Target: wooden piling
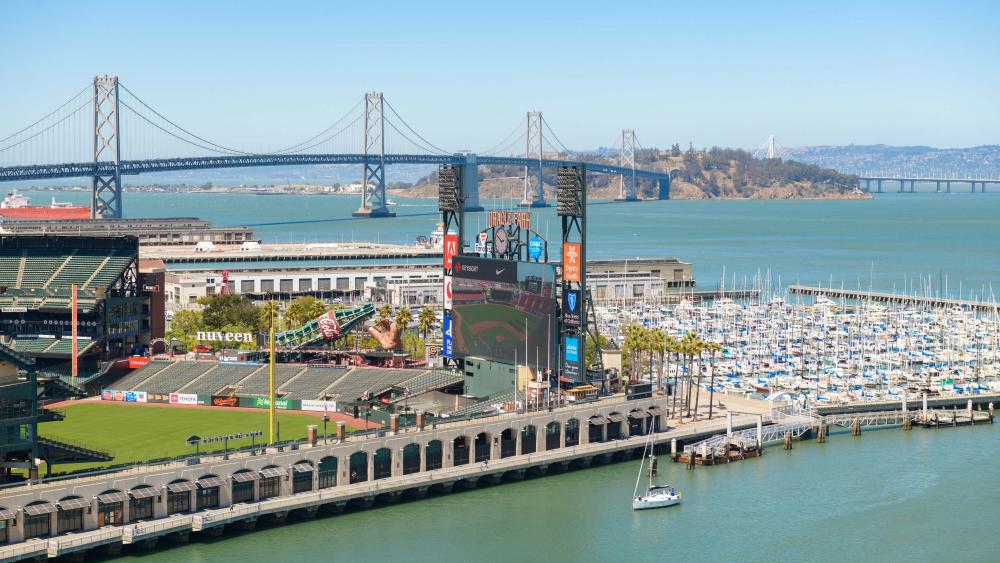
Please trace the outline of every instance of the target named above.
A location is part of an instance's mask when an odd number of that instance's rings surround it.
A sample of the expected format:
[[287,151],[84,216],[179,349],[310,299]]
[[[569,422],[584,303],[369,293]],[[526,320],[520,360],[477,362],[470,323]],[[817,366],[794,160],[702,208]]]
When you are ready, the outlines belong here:
[[793,450],[792,440],[792,436],[791,432],[786,432],[784,436],[784,450]]
[[903,427],[902,427],[904,431],[908,431],[911,430],[912,426],[912,420],[910,417],[906,417],[903,421]]
[[818,432],[817,439],[819,443],[825,443],[827,435],[827,427],[825,423],[821,423],[820,427]]
[[852,426],[852,435],[855,436],[860,436],[861,434],[861,425],[859,420],[855,420]]

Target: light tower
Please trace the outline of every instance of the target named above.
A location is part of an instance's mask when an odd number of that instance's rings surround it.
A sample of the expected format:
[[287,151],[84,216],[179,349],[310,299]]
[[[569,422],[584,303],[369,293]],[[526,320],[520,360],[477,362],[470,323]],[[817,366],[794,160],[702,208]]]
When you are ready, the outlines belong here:
[[[92,197],[91,214],[92,218],[123,218],[121,187],[120,158],[119,87],[117,76],[104,76],[94,77],[94,127],[93,148],[95,171],[92,180]],[[110,169],[97,169],[101,162],[112,164]]]
[[623,129],[619,164],[622,168],[631,169],[631,174],[627,179],[625,174],[620,175],[620,189],[617,201],[638,201],[635,168],[635,151],[636,139],[634,129]]
[[384,130],[384,105],[382,92],[370,92],[365,94],[364,125],[364,138],[363,143],[365,160],[362,187],[362,196],[361,207],[351,215],[355,217],[394,217],[395,213],[390,212],[386,206],[384,157],[385,153]]
[[524,194],[519,206],[524,207],[548,207],[544,197],[543,171],[541,162],[543,158],[543,125],[541,112],[532,112],[528,111],[526,121],[526,142],[525,159],[538,159],[538,169],[537,184],[533,189],[528,175],[529,167],[525,165]]

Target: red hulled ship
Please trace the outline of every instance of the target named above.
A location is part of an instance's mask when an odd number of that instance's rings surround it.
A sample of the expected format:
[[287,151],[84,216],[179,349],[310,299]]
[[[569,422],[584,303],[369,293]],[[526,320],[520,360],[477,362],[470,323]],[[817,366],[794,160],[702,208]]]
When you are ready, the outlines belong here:
[[0,203],[0,218],[52,219],[56,220],[65,219],[91,219],[91,211],[89,207],[57,202],[53,196],[51,204],[42,206],[30,205],[30,199],[14,190],[9,193]]

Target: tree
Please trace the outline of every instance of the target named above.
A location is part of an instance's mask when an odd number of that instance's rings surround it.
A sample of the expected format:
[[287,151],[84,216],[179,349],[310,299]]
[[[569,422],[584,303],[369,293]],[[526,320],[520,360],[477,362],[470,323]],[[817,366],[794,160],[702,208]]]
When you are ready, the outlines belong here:
[[419,328],[423,336],[426,341],[428,333],[435,328],[437,322],[436,313],[429,307],[424,307],[419,314],[418,317]]
[[322,315],[326,312],[326,307],[323,302],[316,298],[311,296],[304,296],[296,299],[291,302],[286,312],[286,318],[289,322],[289,327],[294,329],[302,326],[314,319]]
[[261,309],[257,307],[246,297],[234,295],[218,295],[205,297],[198,300],[199,304],[203,305],[202,318],[205,329],[217,331],[228,325],[234,325],[246,327],[252,332],[262,327],[266,328],[266,320],[262,323]]
[[260,307],[261,311],[260,315],[261,319],[261,329],[265,331],[269,329],[272,317],[276,331],[282,331],[286,329],[285,324],[282,320],[280,306],[280,302],[270,301],[265,301]]
[[396,324],[402,334],[402,338],[404,341],[407,333],[407,327],[413,319],[412,313],[409,308],[404,306],[400,308],[397,312],[395,319]]
[[190,349],[197,345],[196,332],[204,330],[203,320],[201,311],[189,310],[182,310],[176,312],[170,322],[170,328],[167,332],[167,340],[175,339],[184,344],[187,349]]
[[393,307],[389,304],[385,304],[378,309],[379,320],[387,319],[391,317],[393,312]]

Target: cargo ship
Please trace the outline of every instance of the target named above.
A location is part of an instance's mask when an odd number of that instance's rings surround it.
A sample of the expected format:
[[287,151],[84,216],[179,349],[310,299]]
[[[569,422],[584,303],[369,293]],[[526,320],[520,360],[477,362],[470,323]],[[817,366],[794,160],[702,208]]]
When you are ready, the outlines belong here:
[[91,211],[89,207],[76,205],[69,203],[56,202],[54,196],[51,204],[42,206],[30,205],[30,199],[13,189],[0,203],[0,220],[7,218],[42,219],[56,220],[69,219],[91,219]]

